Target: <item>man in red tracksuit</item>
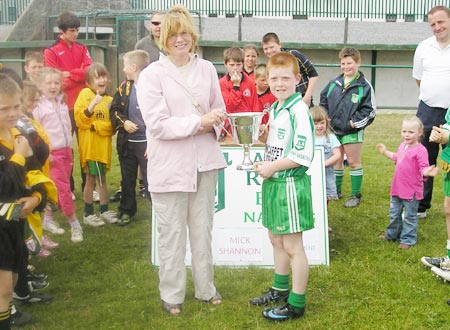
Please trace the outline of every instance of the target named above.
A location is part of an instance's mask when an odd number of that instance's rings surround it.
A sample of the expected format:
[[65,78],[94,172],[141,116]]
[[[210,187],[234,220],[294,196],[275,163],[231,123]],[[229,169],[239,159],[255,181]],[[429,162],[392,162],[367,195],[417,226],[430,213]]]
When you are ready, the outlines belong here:
[[[80,91],[86,87],[85,78],[85,73],[88,67],[93,63],[87,47],[76,42],[79,32],[79,28],[81,24],[80,20],[76,15],[71,12],[65,11],[60,14],[57,20],[57,24],[60,33],[56,42],[44,51],[45,62],[45,66],[54,67],[62,72],[63,82],[63,90],[66,96],[66,102],[68,106],[72,127],[72,131],[78,136],[74,118],[74,104]],[[83,190],[85,180],[82,170],[82,188]],[[73,178],[71,178],[71,184],[72,192],[74,189]]]
[[[71,112],[73,111],[74,105],[80,91],[86,87],[85,78],[85,73],[87,69],[92,63],[92,61],[87,47],[76,42],[80,25],[80,19],[71,12],[62,12],[58,18],[57,23],[60,33],[55,44],[44,50],[45,62],[45,66],[53,67],[61,71],[64,79],[63,85],[63,89],[67,97],[66,102]],[[73,112],[71,116],[73,120]],[[74,124],[71,126],[74,128]]]

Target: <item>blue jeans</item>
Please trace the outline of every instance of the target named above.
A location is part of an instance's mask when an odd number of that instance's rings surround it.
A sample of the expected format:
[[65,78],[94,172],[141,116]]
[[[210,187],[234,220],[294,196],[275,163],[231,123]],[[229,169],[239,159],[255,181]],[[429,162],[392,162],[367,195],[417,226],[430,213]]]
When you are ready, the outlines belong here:
[[[402,199],[396,196],[391,196],[389,213],[390,217],[390,222],[387,227],[385,237],[389,240],[398,240],[402,243],[408,245],[415,245],[417,242],[417,236],[418,218],[417,216],[419,201],[414,198],[411,200]],[[402,219],[402,213],[403,207],[405,211]]]

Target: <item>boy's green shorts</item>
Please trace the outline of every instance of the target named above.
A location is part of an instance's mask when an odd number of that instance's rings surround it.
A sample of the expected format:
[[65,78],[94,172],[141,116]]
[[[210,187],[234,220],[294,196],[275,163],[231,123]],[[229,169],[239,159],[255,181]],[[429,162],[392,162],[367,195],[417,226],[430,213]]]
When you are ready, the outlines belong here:
[[346,144],[363,143],[364,141],[364,130],[362,129],[355,133],[353,133],[341,136],[337,136],[337,137],[341,144]]
[[306,174],[300,177],[276,178],[264,179],[262,186],[262,214],[263,218],[262,225],[273,233],[278,235],[291,234],[306,231],[314,228],[314,213],[312,207],[311,185],[310,176]]
[[106,164],[100,162],[94,161],[87,161],[86,167],[87,169],[87,173],[91,175],[97,176],[101,176],[106,174]]

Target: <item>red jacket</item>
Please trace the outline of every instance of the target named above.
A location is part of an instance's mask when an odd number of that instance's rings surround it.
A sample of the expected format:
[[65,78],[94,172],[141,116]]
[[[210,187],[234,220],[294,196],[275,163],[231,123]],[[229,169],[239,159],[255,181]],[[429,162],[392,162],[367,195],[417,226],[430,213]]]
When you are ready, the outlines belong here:
[[256,88],[253,80],[244,74],[243,74],[239,89],[233,89],[233,83],[230,79],[230,76],[227,74],[219,80],[221,90],[222,94],[226,107],[227,113],[252,112],[260,112],[263,110],[261,107],[257,97]]
[[86,87],[85,78],[85,73],[88,67],[93,63],[89,53],[88,48],[84,45],[77,43],[73,43],[71,48],[64,40],[58,40],[55,44],[44,51],[45,61],[45,66],[53,67],[61,71],[68,71],[71,75],[63,81],[63,90],[67,97],[66,102],[70,110],[73,110],[75,102],[81,90]]
[[[258,100],[262,109],[270,109],[272,104],[277,100],[275,96],[271,93],[270,89],[268,88],[264,93],[260,94],[258,94]],[[262,122],[264,124],[266,124],[268,121],[269,117],[268,113],[263,117]]]

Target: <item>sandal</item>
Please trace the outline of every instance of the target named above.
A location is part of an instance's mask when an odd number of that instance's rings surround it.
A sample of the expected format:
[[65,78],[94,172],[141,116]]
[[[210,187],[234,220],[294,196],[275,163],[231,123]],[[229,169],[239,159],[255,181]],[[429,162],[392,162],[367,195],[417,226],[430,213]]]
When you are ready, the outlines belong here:
[[180,314],[182,309],[182,305],[180,304],[171,304],[161,300],[162,302],[162,309],[167,313],[170,315],[178,315]]
[[223,299],[219,292],[215,291],[217,292],[213,295],[213,297],[208,300],[206,300],[204,301],[213,305],[220,305],[223,301]]

